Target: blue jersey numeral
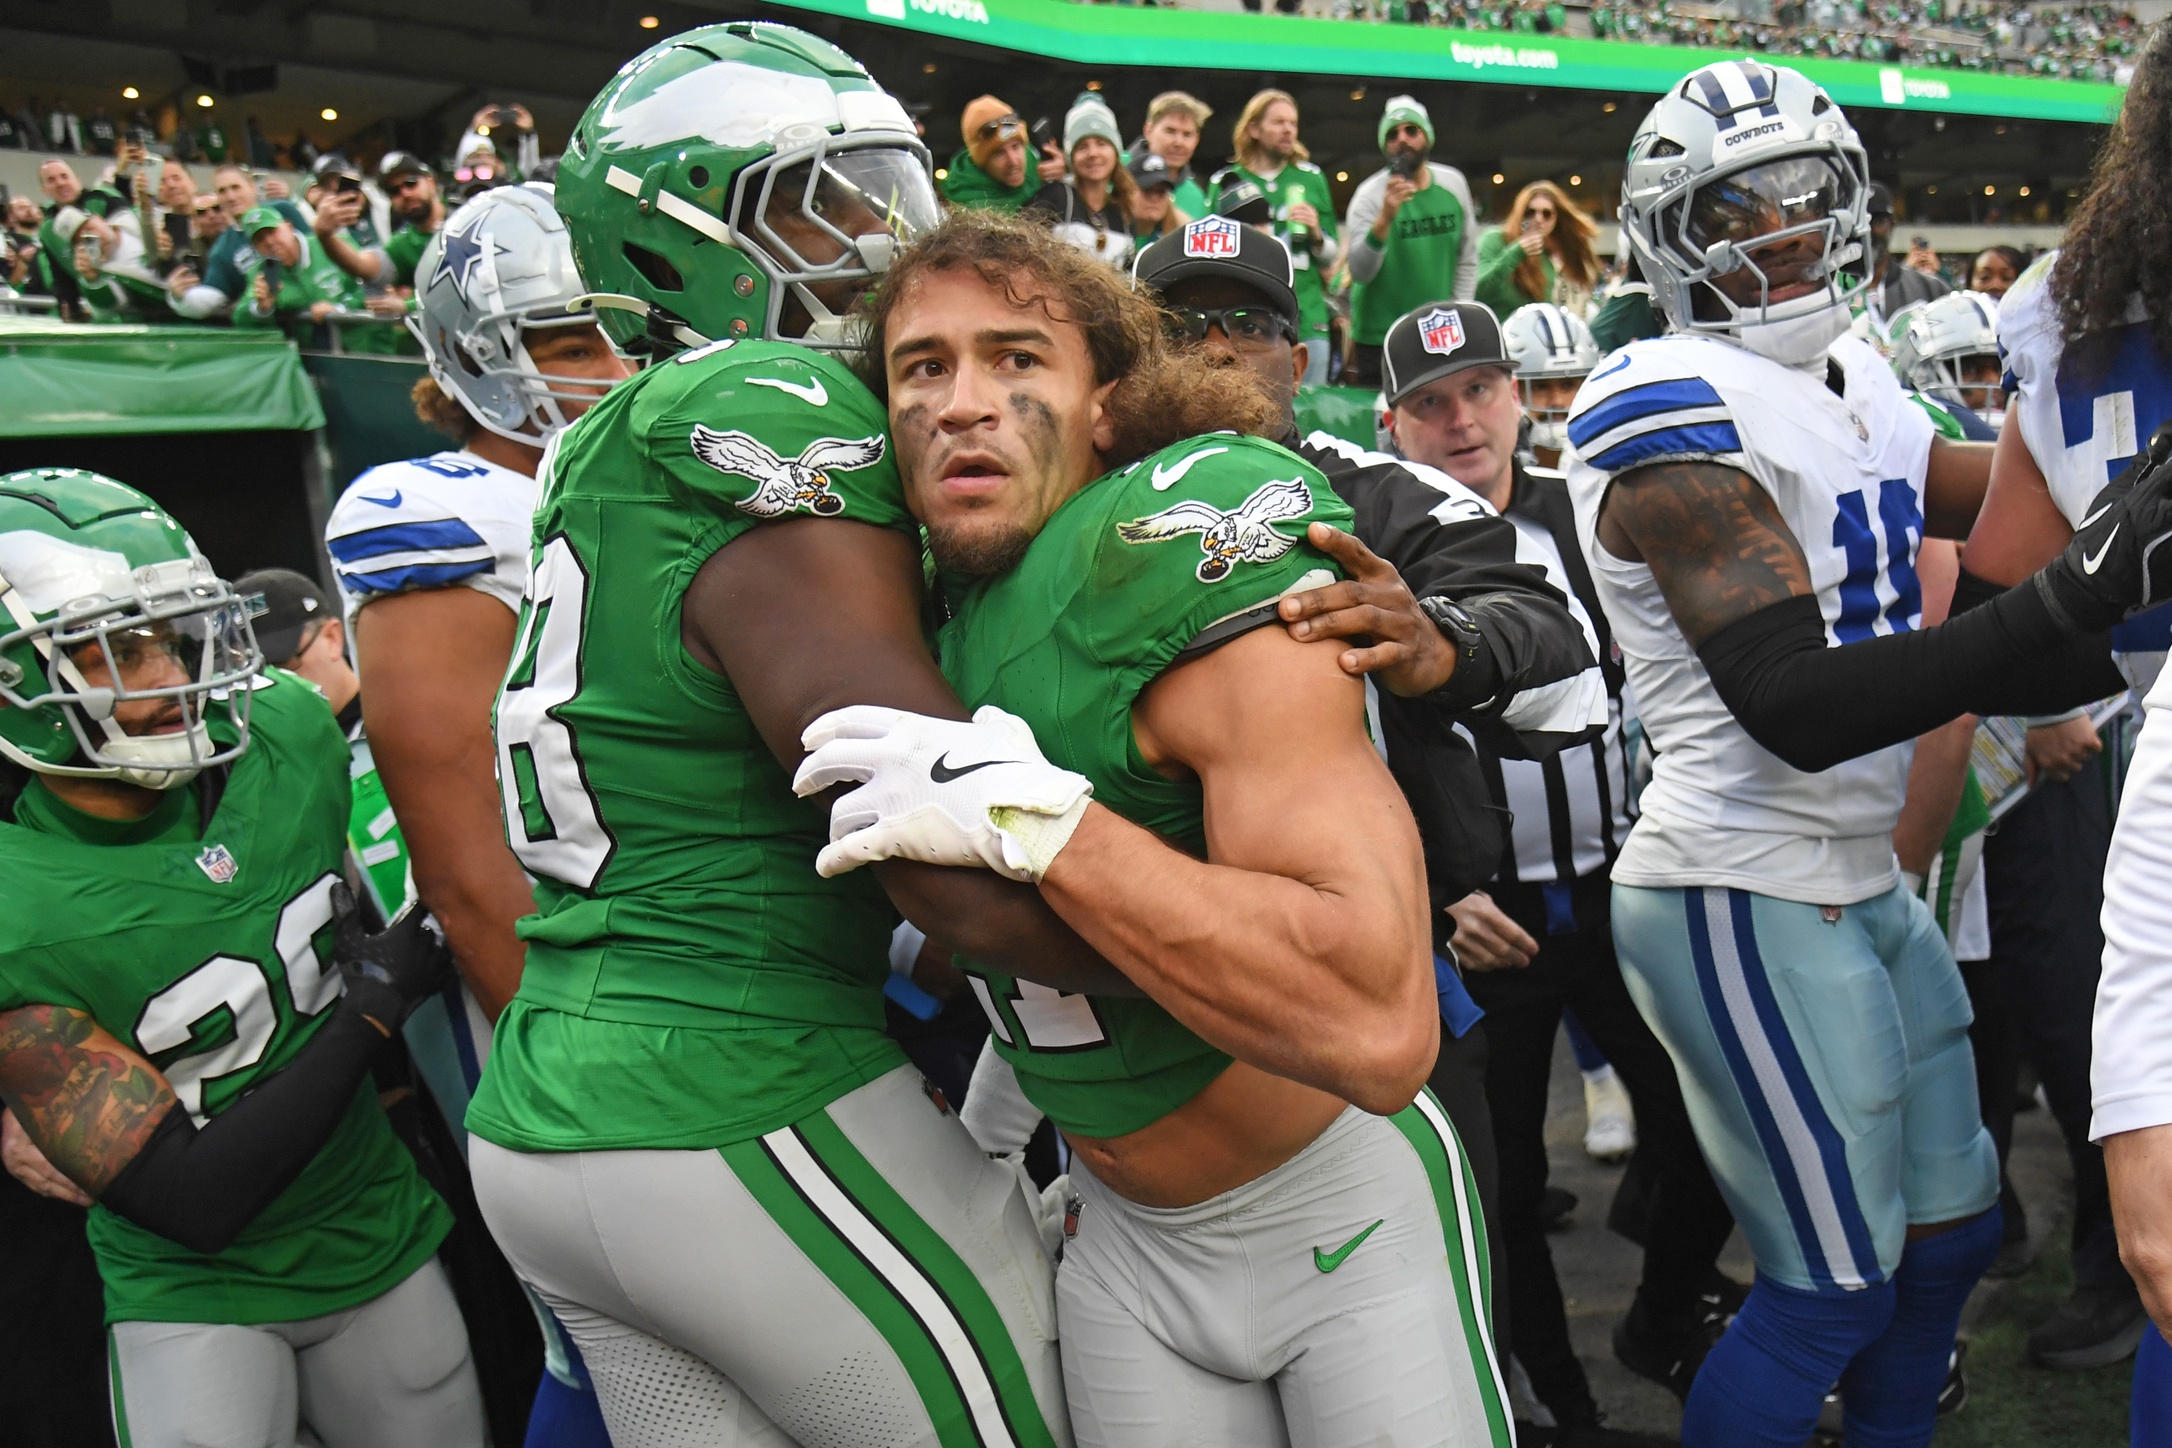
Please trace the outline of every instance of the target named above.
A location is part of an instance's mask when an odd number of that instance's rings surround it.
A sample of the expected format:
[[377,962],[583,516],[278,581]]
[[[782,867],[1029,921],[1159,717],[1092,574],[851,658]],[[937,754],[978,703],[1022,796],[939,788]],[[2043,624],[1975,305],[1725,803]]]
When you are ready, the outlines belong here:
[[481,467],[432,457],[414,460],[414,465],[443,477],[454,479],[485,476],[487,470]]
[[1832,543],[1842,550],[1849,568],[1839,587],[1841,610],[1833,626],[1836,637],[1843,645],[1872,637],[1882,614],[1891,632],[1909,631],[1921,609],[1921,585],[1912,559],[1923,534],[1923,519],[1915,489],[1907,480],[1884,480],[1879,486],[1877,512],[1883,533],[1884,573],[1894,592],[1892,603],[1881,605],[1877,583],[1880,571],[1880,539],[1872,528],[1864,490],[1858,490],[1837,497]]

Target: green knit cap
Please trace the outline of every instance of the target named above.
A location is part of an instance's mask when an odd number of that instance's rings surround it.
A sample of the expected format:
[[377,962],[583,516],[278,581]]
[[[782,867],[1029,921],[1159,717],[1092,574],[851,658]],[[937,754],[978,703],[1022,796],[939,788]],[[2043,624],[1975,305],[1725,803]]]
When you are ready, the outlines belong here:
[[1377,130],[1377,143],[1384,151],[1387,138],[1396,126],[1406,123],[1417,125],[1424,134],[1430,148],[1435,139],[1434,128],[1426,107],[1412,96],[1406,94],[1392,97],[1388,100]]

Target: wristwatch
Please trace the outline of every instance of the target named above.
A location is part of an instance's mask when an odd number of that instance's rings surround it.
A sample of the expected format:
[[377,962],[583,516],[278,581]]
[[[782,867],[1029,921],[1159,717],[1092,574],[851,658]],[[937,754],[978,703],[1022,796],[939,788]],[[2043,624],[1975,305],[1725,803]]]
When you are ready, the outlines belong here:
[[1448,682],[1435,692],[1436,696],[1452,695],[1455,705],[1470,710],[1490,704],[1493,692],[1492,662],[1485,648],[1484,636],[1469,612],[1452,600],[1439,596],[1424,596],[1417,600],[1418,606],[1435,624],[1457,654],[1456,666]]

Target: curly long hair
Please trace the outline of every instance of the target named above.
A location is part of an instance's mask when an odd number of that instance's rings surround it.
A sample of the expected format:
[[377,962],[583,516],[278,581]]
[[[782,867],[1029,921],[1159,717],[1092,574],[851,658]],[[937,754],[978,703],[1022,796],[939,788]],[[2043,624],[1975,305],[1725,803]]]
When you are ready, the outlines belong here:
[[1113,470],[1189,437],[1223,429],[1278,439],[1287,420],[1246,369],[1216,367],[1200,352],[1170,346],[1163,307],[1109,265],[1058,239],[1044,226],[980,209],[958,208],[900,254],[856,310],[864,331],[855,367],[874,393],[887,403],[887,323],[902,297],[924,276],[969,269],[1016,305],[1037,307],[1056,322],[1082,329],[1097,383],[1117,382],[1106,405],[1116,436],[1103,462]]
[[[1543,195],[1551,201],[1556,213],[1555,224],[1547,240],[1546,251],[1552,254],[1558,273],[1582,288],[1594,287],[1601,273],[1592,244],[1597,231],[1593,220],[1570,200],[1563,190],[1550,181],[1542,180],[1525,185],[1515,198],[1503,222],[1502,235],[1512,244],[1521,234],[1524,216],[1532,199]],[[1514,269],[1514,282],[1523,295],[1548,301],[1541,257],[1535,254],[1525,256]]]
[[2158,23],[2143,48],[2119,116],[2096,159],[2089,188],[2073,212],[2049,282],[2069,349],[2081,352],[2084,369],[2108,364],[2109,356],[2091,358],[2128,319],[2131,297],[2141,296],[2159,355],[2172,356],[2172,24]]

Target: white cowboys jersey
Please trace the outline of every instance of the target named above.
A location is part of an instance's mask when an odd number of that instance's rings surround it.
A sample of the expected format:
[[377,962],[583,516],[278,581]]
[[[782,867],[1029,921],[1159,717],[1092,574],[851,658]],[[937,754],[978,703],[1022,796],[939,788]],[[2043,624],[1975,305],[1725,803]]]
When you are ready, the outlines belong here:
[[[2139,296],[2133,299],[2126,324],[2108,342],[2102,369],[2088,377],[2065,361],[2063,325],[2048,281],[2058,253],[2053,250],[2027,268],[2000,304],[1998,330],[2008,414],[2019,419],[2024,440],[2046,481],[2053,502],[2070,524],[2079,525],[2097,494],[2120,472],[2172,413],[2172,359],[2158,355]],[[2113,634],[2115,658],[2138,691],[2146,691],[2161,669],[2172,637],[2172,609],[2160,609],[2121,625]]]
[[446,451],[427,457],[380,465],[363,473],[347,488],[327,523],[326,541],[342,590],[349,619],[365,602],[388,594],[449,586],[467,586],[490,595],[517,615],[530,568],[531,522],[538,491],[538,481],[463,451]]
[[1764,486],[1803,549],[1831,645],[1917,628],[1922,604],[1914,560],[1922,535],[1922,496],[1933,427],[1868,344],[1844,336],[1829,351],[1845,394],[1834,394],[1825,368],[1794,370],[1719,340],[1677,335],[1631,343],[1586,380],[1571,410],[1566,468],[1581,542],[1656,757],[1637,823],[1613,871],[1616,882],[1653,887],[1724,885],[1811,904],[1849,904],[1874,897],[1898,883],[1890,836],[1901,806],[1912,745],[1893,746],[1813,775],[1795,770],[1755,743],[1731,715],[1673,618],[1648,566],[1616,560],[1594,538],[1600,504],[1613,476],[1659,460],[1708,460],[1743,470]]

